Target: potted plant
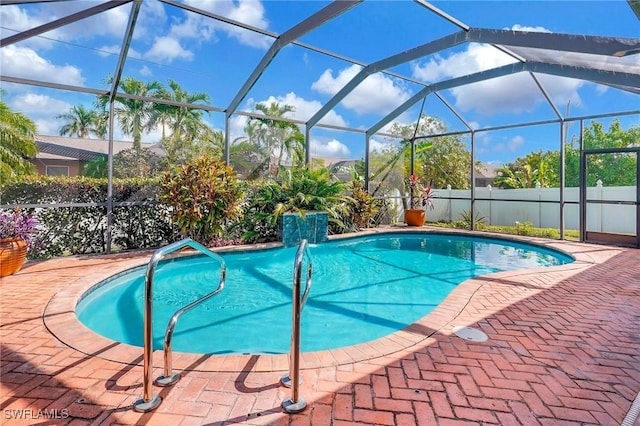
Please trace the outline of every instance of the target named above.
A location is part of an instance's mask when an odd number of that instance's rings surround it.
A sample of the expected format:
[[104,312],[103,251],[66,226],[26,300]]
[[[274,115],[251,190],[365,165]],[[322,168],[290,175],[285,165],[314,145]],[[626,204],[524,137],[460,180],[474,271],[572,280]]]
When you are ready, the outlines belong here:
[[422,188],[416,175],[412,174],[409,181],[410,197],[410,208],[405,210],[405,221],[408,226],[423,226],[426,220],[426,208],[433,209],[434,207],[432,200],[434,193],[431,187]]
[[34,236],[38,232],[37,227],[40,223],[39,221],[30,215],[19,210],[16,210],[10,213],[6,212],[0,212],[0,277],[11,275],[20,270],[26,259],[27,250],[31,247],[34,242]]

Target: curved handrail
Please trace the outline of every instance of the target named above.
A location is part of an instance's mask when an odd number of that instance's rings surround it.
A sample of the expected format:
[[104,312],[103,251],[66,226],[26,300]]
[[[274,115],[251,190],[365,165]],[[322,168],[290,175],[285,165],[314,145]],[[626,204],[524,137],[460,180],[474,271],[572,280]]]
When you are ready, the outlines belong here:
[[[145,412],[155,409],[161,402],[161,398],[157,395],[152,395],[151,391],[152,375],[153,334],[152,327],[153,322],[152,320],[153,312],[152,308],[153,280],[156,267],[159,262],[166,256],[171,253],[182,249],[188,246],[220,261],[221,263],[221,280],[217,289],[183,308],[177,311],[172,317],[168,324],[167,329],[173,324],[171,334],[179,316],[197,304],[207,299],[222,290],[226,273],[226,266],[223,258],[207,248],[189,238],[187,238],[168,245],[159,249],[154,252],[147,266],[145,277],[144,323],[143,381],[143,397],[134,403],[133,407],[135,411]],[[165,363],[167,358],[165,350]],[[165,344],[167,334],[165,332]]]
[[300,304],[300,312],[304,309],[312,284],[312,262],[308,242],[305,238],[301,243],[301,244],[296,254],[296,257],[294,265],[294,284],[299,284],[302,265],[305,254],[308,260],[307,273],[307,277],[305,285],[305,290],[302,296]]
[[[194,301],[186,306],[176,311],[169,320],[165,331],[164,344],[164,375],[159,377],[155,382],[161,386],[167,386],[175,383],[180,378],[179,374],[172,374],[172,338],[176,324],[181,315],[203,302],[221,292],[224,288],[226,276],[226,268],[224,260],[221,256],[195,242],[192,243],[199,246],[199,250],[210,257],[216,259],[221,263],[220,280],[217,288],[211,292]],[[194,245],[188,244],[192,247]]]
[[[302,412],[306,407],[306,401],[298,395],[298,389],[301,381],[300,376],[300,324],[301,314],[307,300],[312,284],[312,261],[308,247],[308,241],[303,238],[296,253],[294,264],[292,323],[292,331],[290,355],[290,367],[289,374],[284,376],[280,381],[286,386],[290,386],[292,391],[290,399],[284,401],[282,405],[285,411],[292,414]],[[306,255],[308,260],[307,265],[307,276],[304,293],[300,298],[300,287],[303,260]]]

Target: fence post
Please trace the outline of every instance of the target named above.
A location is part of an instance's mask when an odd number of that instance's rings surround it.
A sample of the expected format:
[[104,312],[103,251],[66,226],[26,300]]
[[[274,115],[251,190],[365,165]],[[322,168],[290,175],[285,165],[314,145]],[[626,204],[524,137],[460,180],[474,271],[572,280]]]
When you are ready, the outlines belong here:
[[[603,181],[599,179],[598,179],[596,183],[596,192],[598,196],[598,200],[601,201],[603,200]],[[604,232],[603,227],[603,204],[599,202],[599,232]]]
[[453,222],[452,221],[452,207],[451,192],[452,188],[450,184],[448,186],[447,184],[448,198],[448,215],[449,223]]
[[538,227],[542,229],[542,220],[541,205],[542,207],[541,198],[541,185],[539,181],[537,181],[535,185],[538,193]]
[[489,225],[493,224],[492,223],[492,218],[491,220],[492,212],[492,199],[491,201],[492,195],[492,187],[489,183],[487,186],[487,188],[489,192]]

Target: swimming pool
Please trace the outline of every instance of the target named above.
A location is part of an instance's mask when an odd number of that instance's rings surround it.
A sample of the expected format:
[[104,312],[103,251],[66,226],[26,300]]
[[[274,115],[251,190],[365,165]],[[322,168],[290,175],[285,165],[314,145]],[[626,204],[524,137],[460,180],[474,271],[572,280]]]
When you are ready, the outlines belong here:
[[[478,275],[499,271],[559,265],[574,261],[570,256],[537,246],[504,240],[447,234],[402,232],[381,234],[330,241],[309,248],[313,259],[313,287],[302,315],[301,350],[305,352],[337,348],[374,340],[406,327],[429,313],[461,282]],[[173,347],[176,351],[209,354],[248,354],[287,353],[290,345],[291,321],[292,270],[296,247],[221,253],[228,267],[225,290],[182,316],[175,329]],[[88,290],[76,306],[76,315],[81,322],[94,331],[112,340],[142,346],[143,332],[144,266],[113,277]],[[154,349],[160,349],[168,319],[177,310],[214,289],[219,279],[219,264],[207,256],[190,256],[161,262],[157,267],[154,283]]]

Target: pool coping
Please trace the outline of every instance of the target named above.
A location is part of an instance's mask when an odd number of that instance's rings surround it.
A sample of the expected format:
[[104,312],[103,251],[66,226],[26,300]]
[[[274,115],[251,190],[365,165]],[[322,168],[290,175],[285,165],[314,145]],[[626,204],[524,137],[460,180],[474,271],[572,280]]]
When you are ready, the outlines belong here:
[[[577,273],[595,262],[589,254],[588,246],[582,243],[479,232],[453,230],[434,227],[385,227],[349,234],[331,236],[330,240],[349,238],[386,233],[408,232],[413,233],[464,235],[534,244],[544,248],[556,250],[573,257],[576,261],[564,265],[500,272],[479,276],[461,283],[431,312],[407,327],[375,340],[346,347],[314,352],[301,353],[301,370],[343,365],[413,351],[417,348],[428,346],[436,333],[451,334],[453,327],[470,325],[460,315],[477,292],[484,286],[496,281],[503,282],[517,282],[533,274],[541,275],[539,291],[545,290],[544,275],[560,271],[575,270]],[[63,344],[85,354],[111,361],[129,365],[142,365],[143,348],[110,340],[94,332],[82,324],[75,315],[75,305],[91,287],[112,276],[132,268],[146,265],[153,251],[108,256],[114,259],[113,264],[97,272],[82,277],[54,295],[45,308],[43,315],[44,326]],[[289,367],[289,354],[261,354],[247,355],[225,354],[200,354],[173,352],[173,369],[178,371],[241,372],[250,364],[255,372],[287,371]],[[213,250],[223,252],[228,251],[262,249],[282,246],[281,242],[256,245],[226,247]],[[160,368],[163,364],[163,351],[155,350],[153,356],[153,367]]]

